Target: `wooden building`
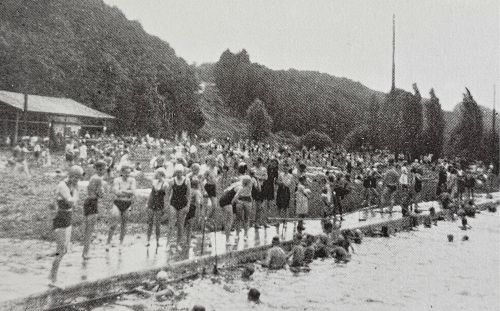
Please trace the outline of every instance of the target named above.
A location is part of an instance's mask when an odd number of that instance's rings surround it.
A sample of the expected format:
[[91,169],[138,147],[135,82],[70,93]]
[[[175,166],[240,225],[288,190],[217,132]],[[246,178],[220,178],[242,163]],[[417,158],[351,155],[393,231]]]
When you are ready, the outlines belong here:
[[55,135],[61,135],[64,137],[72,135],[77,135],[81,130],[91,132],[102,131],[106,131],[107,122],[112,121],[114,117],[86,106],[71,99],[65,98],[30,95],[0,90],[0,138],[4,141],[9,136],[12,142],[18,141],[19,137],[24,136],[30,136],[49,137],[52,129]]

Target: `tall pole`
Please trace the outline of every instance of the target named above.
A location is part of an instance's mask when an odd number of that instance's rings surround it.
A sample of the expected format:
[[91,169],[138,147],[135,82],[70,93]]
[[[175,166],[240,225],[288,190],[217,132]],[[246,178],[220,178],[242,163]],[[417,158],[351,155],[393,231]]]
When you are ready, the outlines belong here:
[[497,155],[499,151],[498,149],[500,144],[499,143],[497,134],[496,129],[496,85],[493,85],[493,103],[492,120],[491,149],[491,158],[493,166],[494,172],[494,173],[498,175],[500,164],[500,158],[497,158],[496,154]]
[[494,85],[493,88],[493,116],[492,125],[493,133],[497,132],[496,131],[496,85]]
[[395,14],[393,14],[393,29],[392,48],[392,86],[391,90],[394,91],[395,89]]

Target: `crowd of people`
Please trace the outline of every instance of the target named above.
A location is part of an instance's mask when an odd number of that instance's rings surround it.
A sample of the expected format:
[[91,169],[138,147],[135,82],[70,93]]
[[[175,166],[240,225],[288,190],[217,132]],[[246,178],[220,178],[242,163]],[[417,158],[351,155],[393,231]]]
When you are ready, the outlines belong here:
[[[348,152],[340,147],[330,148],[323,150],[274,145],[246,140],[242,141],[221,140],[203,141],[185,135],[173,142],[147,136],[122,138],[111,136],[92,137],[86,136],[68,140],[64,149],[67,177],[57,185],[56,198],[58,208],[53,223],[57,245],[51,279],[56,282],[58,266],[68,248],[71,235],[72,213],[79,200],[78,181],[84,178],[84,172],[92,168],[83,205],[85,220],[83,259],[88,259],[102,198],[110,192],[113,197],[112,206],[106,206],[109,230],[106,251],[111,247],[115,231],[120,226],[119,243],[125,239],[130,207],[136,202],[137,176],[151,170],[151,189],[145,210],[147,214],[147,246],[155,231],[156,245],[160,246],[162,221],[167,214],[169,229],[177,228],[176,242],[168,241],[179,250],[190,243],[193,230],[224,228],[228,245],[232,229],[239,237],[241,229],[245,240],[248,236],[249,226],[265,227],[290,218],[311,216],[310,200],[314,189],[320,189],[321,211],[319,218],[335,218],[334,224],[325,225],[325,231],[335,232],[326,237],[296,236],[292,253],[285,255],[273,247],[265,265],[272,267],[279,266],[287,256],[292,258],[292,267],[311,260],[318,252],[327,253],[342,261],[347,261],[349,256],[348,242],[353,237],[347,233],[337,234],[346,211],[344,200],[355,191],[362,195],[363,220],[376,210],[392,214],[397,194],[403,209],[403,216],[418,210],[424,183],[431,180],[436,183],[436,195],[444,208],[459,208],[474,197],[474,188],[480,183],[492,181],[492,168],[479,163],[471,165],[458,161],[432,159],[432,155],[409,162],[403,155],[396,157],[386,150]],[[49,167],[52,161],[48,145],[40,141],[23,141],[14,147],[10,163],[30,176],[30,160]],[[221,224],[215,216],[216,212],[223,215]],[[278,217],[270,218],[269,213],[274,209]]]

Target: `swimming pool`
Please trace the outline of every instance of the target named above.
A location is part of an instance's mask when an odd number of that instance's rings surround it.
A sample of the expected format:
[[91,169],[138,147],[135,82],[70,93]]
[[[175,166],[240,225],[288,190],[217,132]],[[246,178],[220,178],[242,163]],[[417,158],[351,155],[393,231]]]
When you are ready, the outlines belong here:
[[[484,212],[475,218],[468,220],[473,229],[464,231],[459,228],[459,222],[440,222],[430,230],[420,226],[417,231],[403,232],[391,238],[367,238],[358,246],[351,262],[346,265],[334,264],[332,260],[316,261],[311,265],[311,272],[295,275],[285,270],[274,272],[256,271],[251,281],[237,280],[215,284],[209,279],[195,280],[191,287],[186,287],[186,298],[177,304],[177,308],[190,308],[195,304],[202,304],[209,310],[334,310],[500,310],[500,277],[499,273],[500,259],[500,218],[498,213],[492,214]],[[247,302],[246,295],[249,287],[256,287],[261,293],[262,304],[256,305]],[[447,240],[447,234],[452,234],[456,237],[451,244]],[[464,235],[469,235],[469,241],[461,241]]]

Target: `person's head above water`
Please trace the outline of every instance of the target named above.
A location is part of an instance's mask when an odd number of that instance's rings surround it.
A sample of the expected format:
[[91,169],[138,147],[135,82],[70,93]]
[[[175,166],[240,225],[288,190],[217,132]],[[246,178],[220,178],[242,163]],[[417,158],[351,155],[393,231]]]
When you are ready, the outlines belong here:
[[302,240],[302,234],[300,233],[298,233],[294,235],[293,240],[294,244],[300,244]]
[[280,242],[280,240],[278,236],[274,236],[276,237],[273,237],[272,242],[272,246],[279,246]]
[[248,299],[249,301],[258,303],[260,300],[260,293],[257,289],[253,288],[251,288],[248,293]]
[[244,279],[248,279],[254,274],[255,270],[253,266],[246,266],[243,271],[242,274],[242,278]]
[[206,310],[204,306],[199,305],[195,305],[192,309],[192,311],[204,311]]

